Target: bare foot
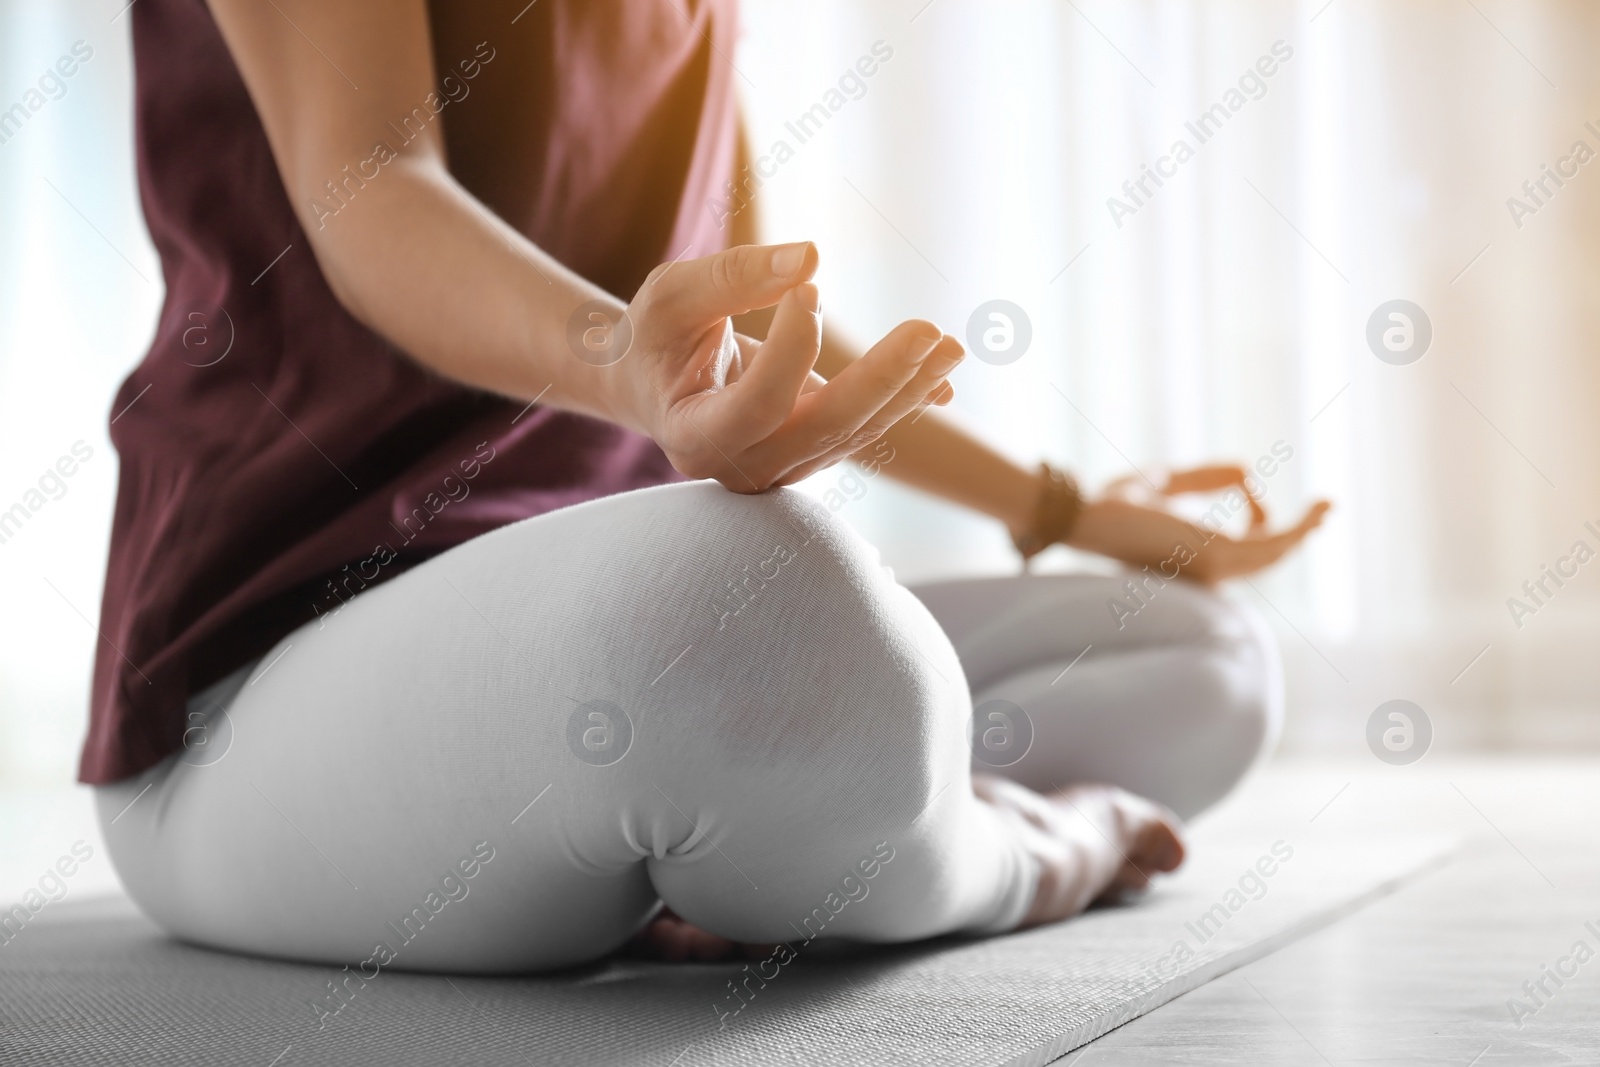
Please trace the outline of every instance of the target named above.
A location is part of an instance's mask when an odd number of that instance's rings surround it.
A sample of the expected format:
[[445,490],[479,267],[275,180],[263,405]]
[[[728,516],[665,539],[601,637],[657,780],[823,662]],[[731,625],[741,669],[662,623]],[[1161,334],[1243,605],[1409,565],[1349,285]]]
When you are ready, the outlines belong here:
[[1041,873],[1037,894],[1021,925],[1025,927],[1058,921],[1079,913],[1096,900],[1116,892],[1146,888],[1155,873],[1172,871],[1182,863],[1185,851],[1177,817],[1161,805],[1112,786],[1092,784],[1073,785],[1044,796],[1003,778],[982,775],[974,777],[973,788],[979,798],[1016,817],[1023,830],[1024,844],[1040,863]]
[[711,962],[735,958],[759,959],[771,955],[776,945],[741,944],[698,928],[664,908],[654,919],[629,942],[628,951],[633,955],[670,962]]
[[[1079,913],[1096,900],[1117,892],[1147,888],[1153,874],[1172,871],[1182,863],[1185,851],[1177,817],[1161,805],[1112,786],[1079,783],[1044,796],[1003,778],[979,775],[972,780],[977,797],[1016,816],[1024,832],[1024,843],[1042,866],[1039,887],[1021,928],[1058,921]],[[737,958],[758,959],[771,955],[778,946],[739,943],[696,927],[665,908],[627,944],[629,954],[669,962],[712,962]]]

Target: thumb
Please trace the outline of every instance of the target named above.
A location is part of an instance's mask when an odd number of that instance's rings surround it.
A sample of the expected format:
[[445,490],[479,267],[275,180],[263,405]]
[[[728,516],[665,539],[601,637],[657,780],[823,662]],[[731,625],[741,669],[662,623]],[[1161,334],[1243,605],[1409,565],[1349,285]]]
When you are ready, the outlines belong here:
[[786,291],[815,275],[818,256],[810,241],[773,246],[743,245],[707,257],[666,265],[654,271],[641,291],[650,290],[651,302],[671,315],[682,327],[705,327],[723,318],[775,305]]

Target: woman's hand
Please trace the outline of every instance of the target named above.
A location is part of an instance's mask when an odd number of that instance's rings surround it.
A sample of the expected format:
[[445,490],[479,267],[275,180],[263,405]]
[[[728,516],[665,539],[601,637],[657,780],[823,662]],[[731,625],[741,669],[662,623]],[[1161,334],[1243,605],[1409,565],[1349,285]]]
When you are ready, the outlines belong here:
[[1331,504],[1321,500],[1311,506],[1294,527],[1275,534],[1268,531],[1264,509],[1245,534],[1236,537],[1196,524],[1166,511],[1116,496],[1110,496],[1085,504],[1068,543],[1074,547],[1094,552],[1137,566],[1149,566],[1165,578],[1184,577],[1208,583],[1251,574],[1277,562],[1320,525]]
[[[901,324],[847,369],[826,383],[812,372],[822,343],[818,290],[809,282],[817,267],[814,246],[803,243],[778,246],[740,246],[710,257],[666,265],[654,271],[626,310],[634,334],[627,355],[616,365],[617,419],[648,434],[662,447],[677,470],[692,477],[715,479],[733,492],[753,493],[800,479],[873,443],[886,430],[926,401],[946,399],[945,379],[965,355],[959,343],[931,324],[916,319]],[[767,339],[758,342],[734,333],[729,317],[776,305]]]
[[1218,464],[1167,472],[1161,477],[1164,484],[1150,492],[1148,481],[1140,474],[1126,475],[1107,484],[1106,494],[1136,501],[1149,502],[1160,496],[1168,497],[1194,493],[1215,492],[1236,489],[1245,495],[1251,515],[1251,529],[1265,525],[1267,518],[1264,508],[1251,490],[1250,472],[1244,467],[1236,464]]

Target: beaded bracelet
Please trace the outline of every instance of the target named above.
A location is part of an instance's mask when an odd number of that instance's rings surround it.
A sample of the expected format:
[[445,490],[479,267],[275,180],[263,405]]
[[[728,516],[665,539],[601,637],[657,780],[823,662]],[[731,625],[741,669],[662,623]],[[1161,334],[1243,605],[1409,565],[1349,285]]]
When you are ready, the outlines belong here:
[[1083,499],[1076,480],[1069,474],[1046,463],[1040,463],[1043,483],[1032,526],[1028,530],[1013,534],[1013,542],[1022,558],[1025,570],[1033,557],[1052,544],[1065,542],[1075,526],[1083,506]]

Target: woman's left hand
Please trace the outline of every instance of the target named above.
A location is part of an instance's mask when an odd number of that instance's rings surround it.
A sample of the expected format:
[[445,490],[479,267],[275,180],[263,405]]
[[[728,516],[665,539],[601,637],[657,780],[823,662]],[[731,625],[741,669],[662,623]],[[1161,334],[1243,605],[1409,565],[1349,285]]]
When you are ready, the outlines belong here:
[[1073,547],[1094,552],[1137,566],[1149,566],[1165,578],[1187,577],[1207,584],[1254,573],[1280,560],[1319,526],[1331,505],[1326,501],[1315,502],[1294,526],[1280,532],[1270,533],[1263,508],[1258,522],[1254,509],[1250,528],[1238,537],[1188,521],[1164,509],[1133,501],[1124,494],[1113,494],[1084,504],[1068,543]]
[[[1107,484],[1106,493],[1128,499],[1149,501],[1156,498],[1198,493],[1214,493],[1237,488],[1245,497],[1251,514],[1250,524],[1252,529],[1264,526],[1267,520],[1265,509],[1252,491],[1250,471],[1237,464],[1216,464],[1167,472],[1157,478],[1163,482],[1159,487],[1150,485],[1142,474],[1130,474]],[[1148,493],[1140,493],[1147,488],[1155,490]]]

